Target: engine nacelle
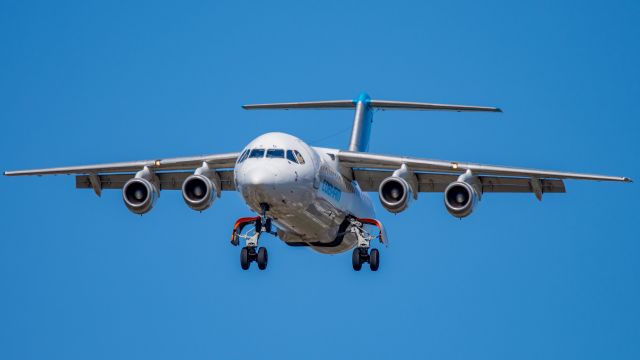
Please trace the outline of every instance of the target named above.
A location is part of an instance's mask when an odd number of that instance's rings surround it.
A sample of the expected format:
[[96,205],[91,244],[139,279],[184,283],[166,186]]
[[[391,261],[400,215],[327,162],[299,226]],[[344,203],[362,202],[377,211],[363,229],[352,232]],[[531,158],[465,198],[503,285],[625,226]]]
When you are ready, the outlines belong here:
[[390,176],[382,181],[379,187],[379,198],[383,207],[390,212],[395,213],[401,212],[407,209],[411,201],[414,196],[412,187],[404,178],[396,176]]
[[444,192],[444,198],[445,206],[450,214],[458,218],[466,217],[472,213],[478,200],[478,194],[473,185],[468,182],[458,180],[448,185]]
[[215,199],[214,194],[217,193],[216,185],[208,177],[201,175],[191,175],[183,182],[182,191],[183,198],[186,204],[192,209],[198,211],[203,211],[209,208]]
[[209,208],[215,199],[220,195],[221,187],[220,179],[216,172],[210,169],[206,163],[203,163],[203,166],[197,169],[194,174],[186,178],[182,186],[182,195],[185,202],[191,209],[198,211],[203,211]]
[[153,207],[159,195],[159,183],[156,176],[147,168],[145,166],[145,169],[137,173],[135,177],[127,181],[123,187],[123,199],[128,209],[135,214],[144,214],[150,211]]

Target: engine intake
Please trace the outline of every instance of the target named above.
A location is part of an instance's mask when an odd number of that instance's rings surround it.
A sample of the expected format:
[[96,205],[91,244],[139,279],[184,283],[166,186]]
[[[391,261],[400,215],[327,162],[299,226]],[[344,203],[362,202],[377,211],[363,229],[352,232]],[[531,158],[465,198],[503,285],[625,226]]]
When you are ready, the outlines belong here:
[[123,199],[128,209],[135,214],[144,214],[150,211],[153,207],[159,195],[159,191],[156,185],[147,179],[140,177],[135,177],[126,182],[123,188]]
[[382,181],[379,187],[379,198],[383,207],[390,212],[395,213],[401,212],[407,209],[413,196],[413,192],[412,188],[406,180],[400,177],[395,176],[391,176]]
[[445,205],[449,213],[455,217],[462,218],[470,215],[473,211],[478,198],[478,194],[472,185],[464,181],[455,181],[448,185],[444,192],[444,197]]
[[217,193],[216,185],[210,179],[203,175],[191,175],[183,182],[182,191],[183,198],[186,204],[192,209],[198,211],[204,211],[210,207],[214,200],[214,193]]
[[215,198],[220,196],[221,188],[221,182],[219,176],[214,170],[210,169],[207,163],[203,162],[202,166],[195,170],[194,174],[186,178],[182,185],[182,195],[185,202],[191,209],[198,211],[203,211],[209,208],[215,199]]

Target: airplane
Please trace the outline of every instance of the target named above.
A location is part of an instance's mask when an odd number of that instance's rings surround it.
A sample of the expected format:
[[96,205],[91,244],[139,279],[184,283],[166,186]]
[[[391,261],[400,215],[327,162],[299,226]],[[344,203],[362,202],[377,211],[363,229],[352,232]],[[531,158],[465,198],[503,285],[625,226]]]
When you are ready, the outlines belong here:
[[376,218],[372,201],[367,193],[376,191],[383,209],[396,214],[405,211],[421,192],[442,192],[445,209],[454,217],[463,218],[471,214],[485,193],[533,193],[539,201],[545,193],[565,193],[564,179],[631,182],[631,178],[601,175],[554,171],[376,154],[368,152],[373,113],[377,110],[438,110],[462,112],[502,112],[499,108],[491,107],[380,100],[375,100],[365,93],[352,100],[316,101],[243,105],[246,110],[271,109],[355,109],[351,135],[347,150],[311,146],[295,136],[277,132],[266,133],[254,139],[239,152],[197,156],[3,172],[5,176],[76,174],[76,188],[92,189],[99,197],[104,189],[121,189],[125,206],[135,214],[145,214],[153,208],[162,190],[180,190],[187,206],[196,211],[205,211],[225,191],[238,191],[255,216],[239,217],[232,229],[231,244],[237,246],[243,242],[240,254],[240,267],[246,271],[254,261],[260,270],[266,269],[268,262],[267,248],[259,246],[260,236],[265,233],[278,237],[288,245],[308,247],[322,254],[337,254],[352,250],[352,268],[358,272],[368,262],[371,271],[378,271],[380,263],[380,252],[371,245],[376,240],[388,247],[389,241],[383,224]]

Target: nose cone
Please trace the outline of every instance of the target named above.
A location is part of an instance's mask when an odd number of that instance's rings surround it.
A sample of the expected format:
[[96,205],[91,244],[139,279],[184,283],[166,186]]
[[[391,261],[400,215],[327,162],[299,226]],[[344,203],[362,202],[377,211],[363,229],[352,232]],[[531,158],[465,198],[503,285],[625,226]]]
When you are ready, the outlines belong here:
[[291,184],[288,174],[279,167],[266,161],[255,161],[255,163],[248,162],[235,171],[238,171],[237,177],[238,187],[244,199],[250,206],[259,208],[259,204],[263,203],[270,204],[281,202],[288,188]]
[[265,164],[246,164],[240,169],[240,173],[238,179],[242,189],[259,188],[272,188],[278,184],[279,178],[281,178],[279,169],[275,167],[265,166]]
[[242,187],[272,187],[276,185],[279,173],[276,169],[263,166],[254,166],[244,169],[242,179]]

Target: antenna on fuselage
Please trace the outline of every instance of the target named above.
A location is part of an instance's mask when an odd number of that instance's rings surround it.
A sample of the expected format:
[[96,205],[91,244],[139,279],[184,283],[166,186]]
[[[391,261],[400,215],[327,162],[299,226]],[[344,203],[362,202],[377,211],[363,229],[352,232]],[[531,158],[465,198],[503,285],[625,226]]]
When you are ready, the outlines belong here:
[[493,107],[458,105],[412,102],[381,100],[373,100],[367,93],[361,93],[356,99],[350,100],[317,101],[303,102],[276,103],[243,105],[242,108],[247,110],[274,109],[286,110],[293,109],[321,110],[326,109],[350,109],[355,108],[355,112],[350,140],[348,150],[356,152],[366,152],[368,149],[371,126],[373,115],[373,110],[439,110],[463,112],[501,112],[501,109]]

